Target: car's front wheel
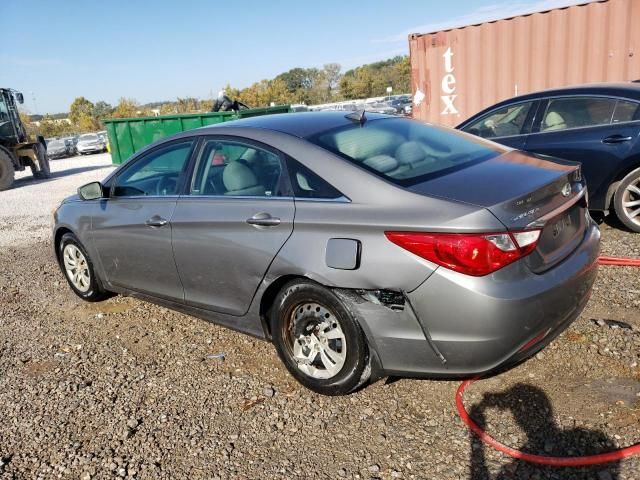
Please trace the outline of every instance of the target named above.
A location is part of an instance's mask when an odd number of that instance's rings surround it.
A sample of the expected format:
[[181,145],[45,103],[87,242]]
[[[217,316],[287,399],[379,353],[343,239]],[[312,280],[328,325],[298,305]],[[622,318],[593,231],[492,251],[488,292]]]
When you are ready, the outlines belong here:
[[92,261],[83,246],[74,234],[70,233],[66,233],[62,237],[58,246],[59,250],[60,266],[72,290],[81,298],[86,301],[94,302],[103,300],[112,295],[110,293],[102,289],[96,276]]
[[369,362],[368,348],[361,328],[340,299],[329,289],[309,281],[301,280],[288,283],[279,293],[270,312],[273,340],[280,357],[291,374],[304,386],[318,393],[326,395],[340,395],[349,393],[368,380]]
[[621,182],[616,191],[614,198],[614,205],[616,214],[620,220],[632,231],[640,233],[640,168],[628,174]]

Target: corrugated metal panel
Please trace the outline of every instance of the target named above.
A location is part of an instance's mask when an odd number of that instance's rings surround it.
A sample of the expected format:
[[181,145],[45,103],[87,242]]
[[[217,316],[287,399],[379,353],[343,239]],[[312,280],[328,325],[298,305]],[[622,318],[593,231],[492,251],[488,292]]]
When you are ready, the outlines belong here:
[[545,89],[575,84],[606,81],[626,81],[640,79],[640,10],[640,0],[606,0],[427,34],[412,34],[409,38],[413,93],[424,94],[424,100],[418,105],[414,105],[414,118],[454,126],[486,107],[513,96]]

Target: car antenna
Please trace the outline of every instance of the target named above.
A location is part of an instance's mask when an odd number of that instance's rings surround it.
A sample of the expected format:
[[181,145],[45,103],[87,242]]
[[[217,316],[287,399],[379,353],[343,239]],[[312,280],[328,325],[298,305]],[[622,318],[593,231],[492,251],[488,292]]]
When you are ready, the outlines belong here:
[[358,121],[362,127],[367,120],[365,116],[365,111],[364,109],[360,111],[355,111],[344,116],[346,118],[353,121]]

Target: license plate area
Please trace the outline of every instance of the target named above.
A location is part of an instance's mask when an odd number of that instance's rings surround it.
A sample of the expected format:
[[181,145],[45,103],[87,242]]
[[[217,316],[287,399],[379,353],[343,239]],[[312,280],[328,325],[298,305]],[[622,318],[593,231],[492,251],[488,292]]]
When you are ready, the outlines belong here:
[[530,255],[529,262],[530,267],[536,272],[545,271],[565,258],[578,246],[583,239],[587,221],[587,213],[585,201],[581,201],[547,221],[541,233],[539,241],[535,252]]

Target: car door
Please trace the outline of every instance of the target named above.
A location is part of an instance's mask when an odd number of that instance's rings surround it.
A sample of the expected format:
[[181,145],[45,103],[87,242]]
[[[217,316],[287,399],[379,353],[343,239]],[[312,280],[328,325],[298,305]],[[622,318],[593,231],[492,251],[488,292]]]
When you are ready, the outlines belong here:
[[559,157],[564,159],[581,162],[583,174],[587,182],[592,206],[599,209],[605,208],[604,199],[609,185],[626,160],[640,132],[638,117],[638,104],[628,100],[594,96],[572,96],[550,98],[544,102],[538,124],[534,126],[534,132],[527,139],[525,149],[532,152]]
[[138,158],[131,161],[112,181],[109,197],[100,201],[92,217],[92,238],[108,281],[112,284],[166,299],[183,302],[184,292],[175,264],[171,242],[171,221],[178,197],[179,190],[186,176],[188,162],[195,140],[191,138],[163,144]]
[[538,101],[534,100],[529,100],[501,106],[462,126],[461,130],[502,144],[517,149],[523,149],[538,106]]
[[172,221],[174,254],[185,291],[185,302],[190,305],[233,315],[242,315],[247,312],[256,291],[274,257],[292,233],[295,208],[293,199],[289,192],[288,181],[281,154],[269,148],[243,139],[219,137],[206,139],[201,146],[188,192],[178,200]]

